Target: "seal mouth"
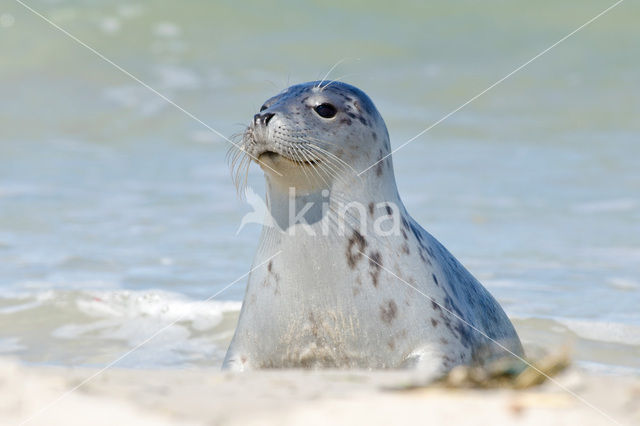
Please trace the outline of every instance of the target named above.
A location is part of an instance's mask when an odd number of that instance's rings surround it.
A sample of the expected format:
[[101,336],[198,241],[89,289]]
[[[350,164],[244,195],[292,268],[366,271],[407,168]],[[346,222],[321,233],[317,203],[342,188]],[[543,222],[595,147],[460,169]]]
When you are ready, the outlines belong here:
[[267,150],[258,155],[258,160],[268,159],[273,160],[280,158],[282,158],[290,162],[298,165],[309,166],[314,166],[320,163],[322,161],[315,159],[301,159],[295,160],[287,156],[271,150]]

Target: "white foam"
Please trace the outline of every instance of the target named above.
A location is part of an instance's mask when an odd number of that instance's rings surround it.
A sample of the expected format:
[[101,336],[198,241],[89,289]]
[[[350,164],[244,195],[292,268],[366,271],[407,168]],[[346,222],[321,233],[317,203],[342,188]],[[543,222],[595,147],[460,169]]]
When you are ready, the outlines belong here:
[[[78,297],[74,298],[75,305],[80,312],[90,318],[81,322],[66,323],[56,328],[51,334],[53,338],[63,339],[71,342],[93,340],[103,347],[108,340],[121,349],[114,349],[112,354],[106,354],[105,362],[116,359],[126,352],[127,356],[117,363],[122,366],[137,367],[145,367],[179,365],[196,361],[219,361],[223,355],[225,350],[209,331],[221,324],[225,312],[239,311],[241,303],[232,301],[197,301],[176,293],[156,290],[144,291],[98,291],[84,292]],[[229,330],[215,330],[216,335]]]
[[556,318],[556,320],[581,337],[585,339],[630,345],[640,345],[640,325],[628,324],[602,321],[600,322],[562,318]]
[[100,23],[100,29],[105,33],[111,35],[115,34],[119,32],[121,28],[121,23],[119,19],[114,17],[109,16],[103,18]]
[[20,343],[20,339],[16,337],[12,337],[8,338],[0,338],[0,354],[5,354],[14,353],[25,349],[27,347]]
[[205,330],[213,328],[221,322],[223,312],[238,311],[242,303],[234,301],[200,301],[189,299],[179,294],[157,290],[151,291],[111,291],[89,292],[86,297],[77,299],[77,306],[81,312],[94,317],[131,319],[140,318],[152,318],[163,323],[168,323],[176,321],[183,321],[190,322],[192,327],[197,330]]
[[44,187],[19,183],[5,183],[0,186],[0,198],[5,197],[19,196],[40,194],[46,191]]
[[577,212],[584,213],[616,212],[627,211],[633,210],[637,207],[638,203],[637,199],[627,198],[602,200],[579,204],[574,206],[573,210]]
[[[54,291],[46,291],[30,294],[13,294],[11,298],[15,300],[26,300],[26,302],[21,304],[6,306],[0,308],[0,315],[8,315],[37,308],[43,305],[54,298]],[[9,298],[7,293],[3,298]]]
[[627,291],[631,291],[636,290],[640,288],[640,282],[636,280],[628,278],[622,277],[612,277],[607,280],[608,284],[617,289]]
[[142,87],[129,85],[129,86],[110,87],[103,90],[103,96],[109,101],[114,103],[119,106],[132,109],[144,116],[151,116],[167,107],[168,103],[159,97],[154,95]]
[[201,78],[194,72],[187,68],[175,66],[166,66],[157,67],[156,72],[159,76],[163,87],[169,89],[198,89],[201,85]]
[[578,365],[583,368],[590,371],[603,374],[616,375],[627,376],[634,375],[638,375],[640,372],[640,368],[621,366],[611,364],[607,364],[598,362],[584,361],[577,361]]
[[14,16],[8,13],[3,13],[0,17],[0,27],[7,28],[8,28],[14,25],[15,21],[15,20]]
[[179,36],[182,32],[179,26],[173,23],[169,22],[160,22],[155,25],[153,29],[153,33],[157,36],[170,38]]
[[135,18],[139,16],[143,13],[143,7],[138,4],[122,4],[117,7],[117,11],[119,15],[126,19],[131,19]]

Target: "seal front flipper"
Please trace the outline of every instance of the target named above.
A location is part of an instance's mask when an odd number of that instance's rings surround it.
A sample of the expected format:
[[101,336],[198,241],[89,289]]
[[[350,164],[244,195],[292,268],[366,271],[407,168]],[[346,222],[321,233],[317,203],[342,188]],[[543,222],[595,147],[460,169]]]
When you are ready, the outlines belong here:
[[222,365],[222,370],[228,371],[241,372],[251,370],[252,368],[247,356],[234,353],[231,349],[228,350]]

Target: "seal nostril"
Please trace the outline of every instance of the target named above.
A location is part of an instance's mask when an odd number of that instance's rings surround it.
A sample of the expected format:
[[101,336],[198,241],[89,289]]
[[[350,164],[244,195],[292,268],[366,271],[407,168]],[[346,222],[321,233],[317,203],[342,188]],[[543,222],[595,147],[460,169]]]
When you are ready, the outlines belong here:
[[254,125],[259,126],[257,125],[267,126],[269,122],[275,115],[274,113],[267,113],[263,114],[255,114],[254,117]]

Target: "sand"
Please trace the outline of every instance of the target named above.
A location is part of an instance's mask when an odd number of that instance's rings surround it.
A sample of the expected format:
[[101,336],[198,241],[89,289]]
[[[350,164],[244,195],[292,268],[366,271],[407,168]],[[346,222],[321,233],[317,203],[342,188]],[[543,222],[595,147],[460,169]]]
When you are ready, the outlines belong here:
[[344,425],[365,424],[370,425],[407,424],[579,425],[640,424],[640,377],[608,376],[571,368],[555,378],[559,383],[589,402],[584,402],[550,382],[525,390],[497,389],[451,389],[431,386],[406,389],[406,384],[420,382],[420,378],[411,372],[269,371],[235,374],[205,368],[150,370],[110,369],[96,376],[72,392],[66,393],[99,371],[85,368],[37,367],[24,365],[12,360],[0,360],[0,425],[19,424],[29,418],[28,425],[254,425],[333,424]]

